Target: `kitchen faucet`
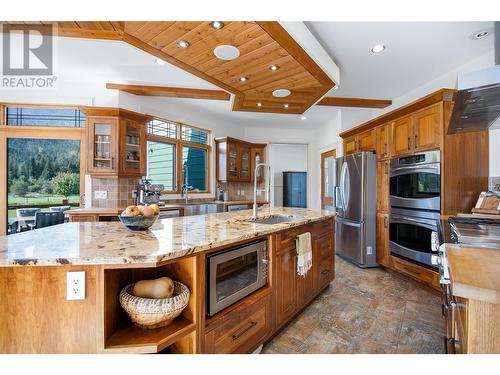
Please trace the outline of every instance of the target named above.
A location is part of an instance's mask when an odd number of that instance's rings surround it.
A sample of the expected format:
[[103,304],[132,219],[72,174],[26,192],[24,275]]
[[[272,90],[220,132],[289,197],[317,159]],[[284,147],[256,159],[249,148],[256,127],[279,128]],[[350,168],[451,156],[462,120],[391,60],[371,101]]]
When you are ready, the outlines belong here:
[[[254,176],[254,183],[253,202],[254,200],[253,207],[253,219],[257,219],[258,212],[257,199],[257,192],[265,191],[266,193],[266,201],[267,199],[269,206],[270,204],[270,181],[271,167],[265,163],[259,163],[255,165]],[[257,187],[258,173],[258,168],[262,166],[266,166],[268,170],[267,187],[266,189],[262,189],[258,190]]]
[[183,165],[183,183],[181,189],[181,197],[185,197],[185,205],[186,204],[188,204],[188,192],[193,189],[193,186],[188,186],[188,167],[186,163],[184,164]]

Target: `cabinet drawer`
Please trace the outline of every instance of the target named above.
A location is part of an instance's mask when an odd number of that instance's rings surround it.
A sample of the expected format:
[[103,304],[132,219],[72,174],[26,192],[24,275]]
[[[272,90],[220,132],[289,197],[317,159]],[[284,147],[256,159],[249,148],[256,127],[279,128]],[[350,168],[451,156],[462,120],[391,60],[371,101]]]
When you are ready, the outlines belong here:
[[328,257],[332,257],[334,254],[334,247],[333,234],[331,233],[325,233],[324,235],[320,236],[317,240],[317,249],[318,259],[322,259]]
[[334,230],[334,219],[332,218],[333,219],[324,220],[314,224],[313,231],[314,229],[314,235],[317,237],[323,236],[328,234],[332,234]]
[[98,221],[98,215],[70,215],[69,221],[72,222],[94,222]]
[[317,289],[321,289],[329,284],[334,278],[334,254],[324,258],[319,261],[317,271],[318,275],[317,280],[318,286],[317,284]]
[[298,235],[306,232],[310,232],[313,236],[313,225],[308,225],[306,226],[301,226],[296,228],[290,229],[277,235],[277,243],[278,247],[277,252],[278,254],[295,248],[295,240]]
[[254,349],[259,343],[270,331],[270,297],[269,295],[258,301],[248,305],[243,305],[222,317],[219,325],[205,335],[206,351],[209,353],[223,354],[234,353],[247,353]]
[[394,256],[391,256],[391,263],[393,269],[410,277],[416,279],[429,285],[436,289],[440,289],[439,278],[439,274],[424,267],[409,262]]

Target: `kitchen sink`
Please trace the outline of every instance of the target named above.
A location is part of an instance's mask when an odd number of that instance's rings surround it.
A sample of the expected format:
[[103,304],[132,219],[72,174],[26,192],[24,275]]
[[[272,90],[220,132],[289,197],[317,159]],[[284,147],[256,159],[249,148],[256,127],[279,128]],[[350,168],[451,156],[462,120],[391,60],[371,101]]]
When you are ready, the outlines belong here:
[[253,223],[270,225],[296,221],[301,219],[303,218],[299,216],[287,215],[275,215],[271,216],[259,218],[254,219],[254,218],[244,220],[244,221]]
[[181,203],[176,205],[184,207],[184,216],[203,215],[212,213],[223,212],[224,207],[222,203],[208,202],[203,202],[201,203],[195,202],[191,203]]

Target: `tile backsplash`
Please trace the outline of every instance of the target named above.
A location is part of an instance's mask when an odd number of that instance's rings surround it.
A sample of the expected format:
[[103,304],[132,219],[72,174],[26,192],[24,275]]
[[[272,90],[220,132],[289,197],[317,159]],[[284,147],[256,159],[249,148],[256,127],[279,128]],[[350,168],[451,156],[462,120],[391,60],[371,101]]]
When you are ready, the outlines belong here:
[[489,190],[495,190],[495,188],[496,186],[496,190],[500,190],[500,176],[496,176],[498,177],[489,177]]
[[[137,189],[138,178],[120,178],[114,179],[98,178],[92,177],[92,208],[120,208],[135,204],[135,199],[132,195],[132,191]],[[107,191],[107,199],[95,199],[95,191]]]
[[[253,200],[253,195],[254,183],[250,182],[229,182],[227,183],[220,183],[220,187],[221,187],[223,191],[228,191],[228,200],[232,201],[237,200]],[[265,192],[262,192],[256,197],[260,200],[264,200],[266,195],[265,196]],[[263,189],[265,186],[265,182],[258,183],[258,189]]]

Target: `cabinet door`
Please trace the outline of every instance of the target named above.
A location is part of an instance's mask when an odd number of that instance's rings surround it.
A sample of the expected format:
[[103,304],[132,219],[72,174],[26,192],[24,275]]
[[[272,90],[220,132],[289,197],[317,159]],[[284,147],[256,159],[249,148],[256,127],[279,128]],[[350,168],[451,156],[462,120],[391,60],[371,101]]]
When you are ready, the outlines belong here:
[[443,129],[441,103],[439,103],[418,112],[413,115],[414,130],[413,139],[413,147],[415,151],[423,151],[440,147]]
[[376,231],[377,233],[376,237],[377,253],[377,262],[381,265],[385,266],[389,266],[389,232],[388,213],[377,213]]
[[352,136],[354,137],[344,139],[344,155],[346,155],[354,153],[357,151],[357,140],[356,136]]
[[390,124],[385,124],[376,128],[376,152],[378,160],[383,160],[390,157],[389,147],[390,133]]
[[362,133],[358,135],[357,139],[358,149],[357,151],[375,151],[376,147],[375,146],[375,132],[374,130],[370,130]]
[[276,281],[276,322],[278,326],[290,319],[295,313],[297,306],[297,288],[296,283],[297,279],[296,268],[296,251],[294,246],[288,250],[276,255],[277,270]]
[[314,259],[314,253],[313,256],[313,265],[304,277],[296,275],[297,279],[297,283],[298,297],[297,305],[299,309],[306,305],[314,296],[315,284],[315,276],[314,263],[317,259]]
[[250,167],[251,163],[251,148],[247,146],[240,146],[238,147],[239,155],[239,180],[242,181],[251,181]]
[[383,160],[377,162],[377,212],[387,212],[389,204],[389,160]]
[[145,131],[145,126],[130,120],[120,120],[120,139],[119,156],[121,161],[120,164],[120,174],[131,176],[141,176],[145,175],[145,152],[146,148]]
[[392,151],[393,155],[397,155],[410,153],[413,149],[413,145],[412,141],[413,135],[412,120],[411,116],[407,116],[397,120],[392,124]]
[[88,137],[88,170],[90,174],[115,175],[118,173],[117,166],[117,125],[118,127],[117,119],[109,118],[88,118],[87,139]]
[[228,151],[227,168],[227,180],[230,181],[238,181],[239,170],[238,167],[238,149],[237,145],[232,143],[228,143],[227,146]]

